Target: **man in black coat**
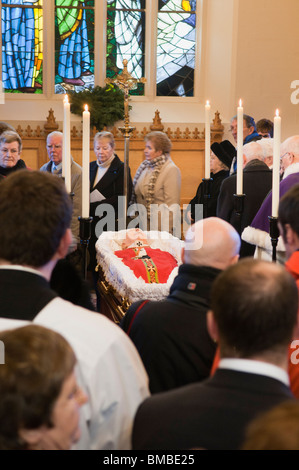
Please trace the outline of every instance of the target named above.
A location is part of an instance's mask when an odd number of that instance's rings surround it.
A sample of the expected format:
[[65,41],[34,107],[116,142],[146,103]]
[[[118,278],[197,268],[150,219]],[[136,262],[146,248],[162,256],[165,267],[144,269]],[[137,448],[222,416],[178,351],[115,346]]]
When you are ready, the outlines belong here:
[[297,321],[298,295],[295,280],[281,265],[249,258],[242,260],[221,273],[214,282],[211,292],[211,310],[208,314],[208,326],[211,336],[219,343],[221,360],[214,376],[200,383],[190,385],[168,392],[157,394],[145,400],[138,408],[133,428],[133,449],[175,450],[180,449],[235,450],[240,448],[244,439],[246,429],[251,420],[280,403],[294,398],[290,390],[287,370],[288,358],[288,347],[296,329]]
[[[256,142],[252,142],[243,146],[243,152],[244,163],[243,172],[243,192],[245,195],[243,209],[239,214],[236,209],[236,200],[234,194],[236,194],[237,175],[235,173],[223,181],[218,198],[217,209],[217,216],[225,220],[235,227],[239,234],[250,224],[258,211],[263,201],[272,187],[272,172],[263,161],[263,152],[260,146]],[[255,246],[247,243],[242,240],[240,253],[240,257],[254,256]]]
[[[183,264],[179,267],[179,272],[171,287],[169,296],[164,301],[152,301],[143,305],[143,301],[134,303],[127,312],[120,325],[127,333],[135,345],[142,359],[149,376],[149,386],[152,393],[168,390],[205,379],[209,376],[215,353],[216,345],[208,333],[206,323],[206,316],[210,302],[210,291],[212,283],[222,270],[238,261],[240,245],[240,237],[230,224],[216,217],[212,217],[197,222],[189,228],[185,238],[185,246],[182,253]],[[193,238],[199,241],[195,247]]]

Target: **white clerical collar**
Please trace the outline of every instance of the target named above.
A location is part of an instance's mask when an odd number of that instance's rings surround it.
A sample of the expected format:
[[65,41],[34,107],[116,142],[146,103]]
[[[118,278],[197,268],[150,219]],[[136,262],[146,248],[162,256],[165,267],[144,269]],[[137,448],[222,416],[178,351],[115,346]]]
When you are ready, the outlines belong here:
[[286,371],[279,367],[278,366],[261,361],[245,359],[233,358],[225,358],[220,360],[218,368],[224,369],[228,369],[243,372],[250,373],[267,376],[280,381],[289,386],[290,384],[289,377]]
[[0,270],[4,270],[2,269],[9,270],[15,270],[29,272],[33,274],[40,275],[38,276],[44,277],[41,273],[41,272],[33,268],[23,266],[19,265],[6,265],[2,264],[4,265],[0,265]]

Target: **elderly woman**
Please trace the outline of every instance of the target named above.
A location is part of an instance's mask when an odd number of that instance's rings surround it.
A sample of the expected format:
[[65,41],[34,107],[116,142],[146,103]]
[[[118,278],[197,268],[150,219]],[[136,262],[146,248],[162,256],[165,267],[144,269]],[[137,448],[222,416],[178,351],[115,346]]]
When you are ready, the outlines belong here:
[[[123,196],[124,186],[124,164],[115,153],[115,143],[113,134],[106,131],[96,133],[94,137],[94,152],[97,160],[90,163],[90,216],[93,217],[91,232],[91,239],[89,245],[90,262],[89,267],[95,279],[98,275],[94,272],[97,264],[96,257],[95,243],[103,231],[109,230],[114,231],[118,229],[118,200],[119,196]],[[129,173],[128,190],[128,201],[131,197],[132,187],[132,180]],[[103,214],[99,215],[103,204],[110,206],[111,210],[106,214],[104,209]],[[111,213],[113,216],[111,220]]]
[[12,173],[18,170],[26,168],[26,164],[20,157],[22,149],[22,142],[20,137],[17,133],[13,131],[7,130],[0,135],[0,175],[7,176]]
[[19,328],[5,331],[0,333],[0,339],[5,346],[5,363],[0,366],[0,387],[1,391],[0,412],[0,450],[67,450],[78,441],[80,436],[79,421],[79,409],[87,400],[86,396],[77,385],[74,370],[76,359],[70,344],[60,334],[38,325],[29,325]]
[[[211,217],[216,216],[217,202],[220,189],[223,180],[229,176],[229,170],[231,166],[234,155],[234,149],[230,150],[230,147],[225,144],[229,141],[225,141],[219,144],[215,142],[211,146],[210,168],[211,174],[211,180],[209,189],[210,191],[207,206],[207,217]],[[205,204],[203,183],[200,183],[197,190],[196,194],[189,204],[190,210],[187,214],[187,221],[193,223],[203,217],[201,211],[196,210],[198,205],[202,205]]]
[[138,169],[133,182],[134,194],[130,204],[135,203],[144,206],[146,213],[146,224],[142,224],[144,229],[150,230],[168,228],[170,232],[174,232],[174,225],[172,217],[172,211],[167,212],[163,211],[163,220],[162,220],[161,213],[156,225],[153,219],[154,211],[153,204],[158,205],[165,204],[168,208],[175,203],[179,210],[180,204],[181,174],[179,168],[175,165],[170,156],[171,146],[171,141],[165,133],[158,131],[154,131],[146,135],[145,140],[145,149],[144,151],[145,159]]

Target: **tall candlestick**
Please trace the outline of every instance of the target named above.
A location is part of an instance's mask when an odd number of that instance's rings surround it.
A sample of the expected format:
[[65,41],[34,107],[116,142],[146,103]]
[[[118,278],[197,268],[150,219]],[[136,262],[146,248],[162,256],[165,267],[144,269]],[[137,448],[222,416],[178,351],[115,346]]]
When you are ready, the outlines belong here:
[[239,195],[243,194],[243,113],[242,100],[239,101],[239,106],[237,109],[237,181],[236,194]]
[[64,99],[64,112],[63,135],[63,148],[62,171],[62,175],[65,179],[66,190],[71,194],[71,156],[70,133],[70,105],[67,94]]
[[210,148],[211,144],[210,137],[210,106],[209,101],[207,101],[205,107],[205,178],[208,179],[210,178]]
[[281,133],[281,116],[280,118],[278,109],[277,108],[276,113],[274,118],[274,122],[273,145],[273,159],[272,182],[272,217],[278,217],[279,196],[280,174],[280,155]]
[[89,199],[90,189],[89,191],[90,183],[90,175],[89,177],[90,169],[90,113],[86,104],[85,109],[83,113],[83,129],[82,160],[82,218],[89,218],[89,203],[90,205]]

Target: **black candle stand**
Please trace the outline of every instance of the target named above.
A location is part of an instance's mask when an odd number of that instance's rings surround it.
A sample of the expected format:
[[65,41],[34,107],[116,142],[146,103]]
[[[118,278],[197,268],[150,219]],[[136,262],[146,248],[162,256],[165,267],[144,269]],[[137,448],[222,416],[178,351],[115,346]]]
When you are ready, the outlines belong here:
[[203,187],[203,218],[207,218],[208,216],[208,205],[210,197],[210,190],[211,182],[213,181],[212,178],[204,178],[202,179]]
[[280,234],[278,226],[278,219],[277,217],[269,216],[268,217],[270,225],[269,234],[271,239],[272,247],[272,261],[275,262],[276,262],[276,250],[278,242],[278,239]]
[[82,253],[83,257],[82,262],[82,271],[83,279],[86,280],[87,276],[87,251],[89,243],[89,241],[91,237],[91,223],[93,219],[92,217],[87,217],[87,218],[79,216],[78,219],[80,223],[79,231],[80,243],[82,247]]
[[236,214],[238,227],[237,231],[238,231],[241,236],[241,220],[244,209],[244,204],[246,195],[244,194],[235,194],[233,195],[234,199],[234,210]]

